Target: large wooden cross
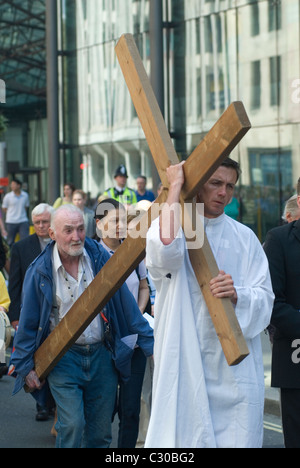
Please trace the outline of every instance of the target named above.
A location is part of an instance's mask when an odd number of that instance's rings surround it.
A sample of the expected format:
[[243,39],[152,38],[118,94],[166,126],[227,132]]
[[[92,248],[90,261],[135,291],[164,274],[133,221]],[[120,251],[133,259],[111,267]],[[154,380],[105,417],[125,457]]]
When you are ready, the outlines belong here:
[[[141,236],[128,237],[104,266],[87,289],[79,298],[59,324],[35,353],[35,369],[39,378],[43,380],[101,310],[145,256],[146,242],[146,234],[152,220],[159,215],[162,203],[166,200],[168,190],[164,190],[136,227]],[[119,41],[116,47],[117,56],[149,146],[164,187],[168,187],[166,172],[168,166],[179,162],[174,148],[132,35],[126,34]],[[185,182],[181,194],[182,203],[193,198],[201,187],[215,171],[251,127],[247,115],[241,102],[234,102],[229,107],[184,164]],[[232,305],[229,299],[217,299],[211,294],[209,283],[212,278],[218,275],[219,271],[208,242],[205,236],[203,248],[189,250],[190,258],[227,361],[229,365],[235,365],[242,361],[249,353]]]

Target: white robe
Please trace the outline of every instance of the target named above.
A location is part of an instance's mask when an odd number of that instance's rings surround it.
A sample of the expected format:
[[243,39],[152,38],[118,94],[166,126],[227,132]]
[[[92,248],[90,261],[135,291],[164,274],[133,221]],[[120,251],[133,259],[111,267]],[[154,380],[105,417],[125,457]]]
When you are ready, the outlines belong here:
[[156,287],[155,315],[154,380],[151,417],[145,447],[152,448],[221,448],[263,447],[264,374],[260,334],[269,325],[274,298],[266,256],[255,234],[248,228],[223,214],[219,218],[206,220],[206,233],[220,270],[232,275],[238,298],[235,311],[251,354],[242,363],[234,367],[228,366],[190,262],[185,240],[181,230],[171,246],[163,246],[159,236],[159,219],[154,221],[147,235],[147,266]]

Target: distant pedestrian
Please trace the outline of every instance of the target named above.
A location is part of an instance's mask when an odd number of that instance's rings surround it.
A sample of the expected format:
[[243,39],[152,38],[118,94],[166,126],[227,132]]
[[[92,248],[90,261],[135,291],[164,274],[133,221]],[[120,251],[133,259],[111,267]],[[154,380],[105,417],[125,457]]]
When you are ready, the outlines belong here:
[[300,217],[300,205],[299,207],[297,201],[298,197],[297,194],[291,197],[286,201],[284,211],[282,217],[283,221],[287,222],[288,223],[298,220]]
[[14,244],[11,250],[11,261],[9,281],[9,292],[11,300],[11,304],[9,312],[9,317],[13,327],[16,329],[18,325],[19,321],[21,306],[21,296],[23,283],[26,272],[29,266],[35,259],[41,253],[51,240],[49,234],[49,230],[51,222],[51,215],[54,210],[50,205],[42,203],[36,206],[32,211],[31,216],[35,232],[35,233]]
[[19,233],[21,240],[25,238],[29,235],[29,221],[27,211],[30,205],[28,193],[21,189],[22,185],[21,181],[17,179],[13,179],[11,182],[11,192],[5,195],[2,205],[2,209],[6,215],[6,230],[8,235],[7,240],[10,247],[14,244],[16,235]]
[[64,186],[63,193],[64,191],[63,197],[59,197],[55,202],[54,201],[53,208],[56,209],[63,205],[72,203],[72,197],[74,192],[76,188],[75,187],[72,183],[65,183]]
[[146,200],[152,202],[156,199],[152,191],[146,189],[147,182],[147,178],[144,175],[140,175],[136,180],[137,186],[136,194],[138,203],[142,200]]
[[136,196],[135,191],[127,187],[127,183],[128,175],[126,167],[124,165],[120,165],[116,170],[114,176],[115,186],[106,190],[103,194],[104,197],[111,198],[118,201],[123,204],[128,205],[132,205],[137,203],[137,199]]
[[96,225],[94,217],[94,211],[93,211],[86,207],[87,196],[85,192],[82,190],[77,189],[73,192],[72,203],[80,209],[83,213],[85,225],[86,232],[86,236],[89,237],[93,238],[95,236],[96,230]]

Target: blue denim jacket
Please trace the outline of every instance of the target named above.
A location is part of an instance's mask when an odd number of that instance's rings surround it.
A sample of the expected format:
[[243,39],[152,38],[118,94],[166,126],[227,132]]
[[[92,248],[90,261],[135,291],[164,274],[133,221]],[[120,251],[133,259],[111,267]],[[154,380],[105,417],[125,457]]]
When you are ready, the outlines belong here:
[[[53,292],[52,254],[54,242],[51,242],[41,254],[29,267],[24,280],[22,298],[22,306],[19,325],[14,341],[14,350],[10,364],[14,365],[17,378],[13,394],[17,393],[24,385],[25,378],[34,367],[34,354],[49,335],[50,315],[52,310]],[[142,316],[134,298],[124,283],[106,305],[106,317],[110,323],[114,339],[114,348],[112,356],[122,379],[126,381],[130,376],[132,351],[120,338],[133,334],[138,334],[137,343],[143,351],[147,357],[152,356],[154,343],[153,332],[146,319]],[[85,249],[92,260],[92,264],[95,277],[110,257],[103,247],[93,240],[86,238]],[[46,400],[42,390],[32,394],[41,404]]]

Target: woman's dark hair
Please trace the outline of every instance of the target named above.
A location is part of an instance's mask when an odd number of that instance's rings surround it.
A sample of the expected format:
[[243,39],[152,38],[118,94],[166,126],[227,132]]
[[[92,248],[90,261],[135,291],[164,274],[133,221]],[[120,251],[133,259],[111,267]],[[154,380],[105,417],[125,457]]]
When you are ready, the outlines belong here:
[[[95,211],[95,215],[94,218],[97,222],[97,220],[101,220],[107,216],[110,211],[114,209],[116,210],[120,210],[120,209],[125,211],[125,208],[123,204],[116,200],[111,198],[107,198],[109,199],[102,200],[98,205]],[[96,240],[99,242],[102,237],[102,234],[100,230],[96,226],[96,235],[92,238]]]
[[110,211],[114,209],[118,210],[121,209],[125,210],[125,207],[118,201],[114,199],[110,198],[104,200],[99,203],[96,209],[94,218],[97,220],[100,220],[107,216],[107,215]]
[[72,194],[76,189],[76,188],[74,184],[67,182],[66,181],[63,185],[63,187],[68,186],[69,186],[72,191]]

